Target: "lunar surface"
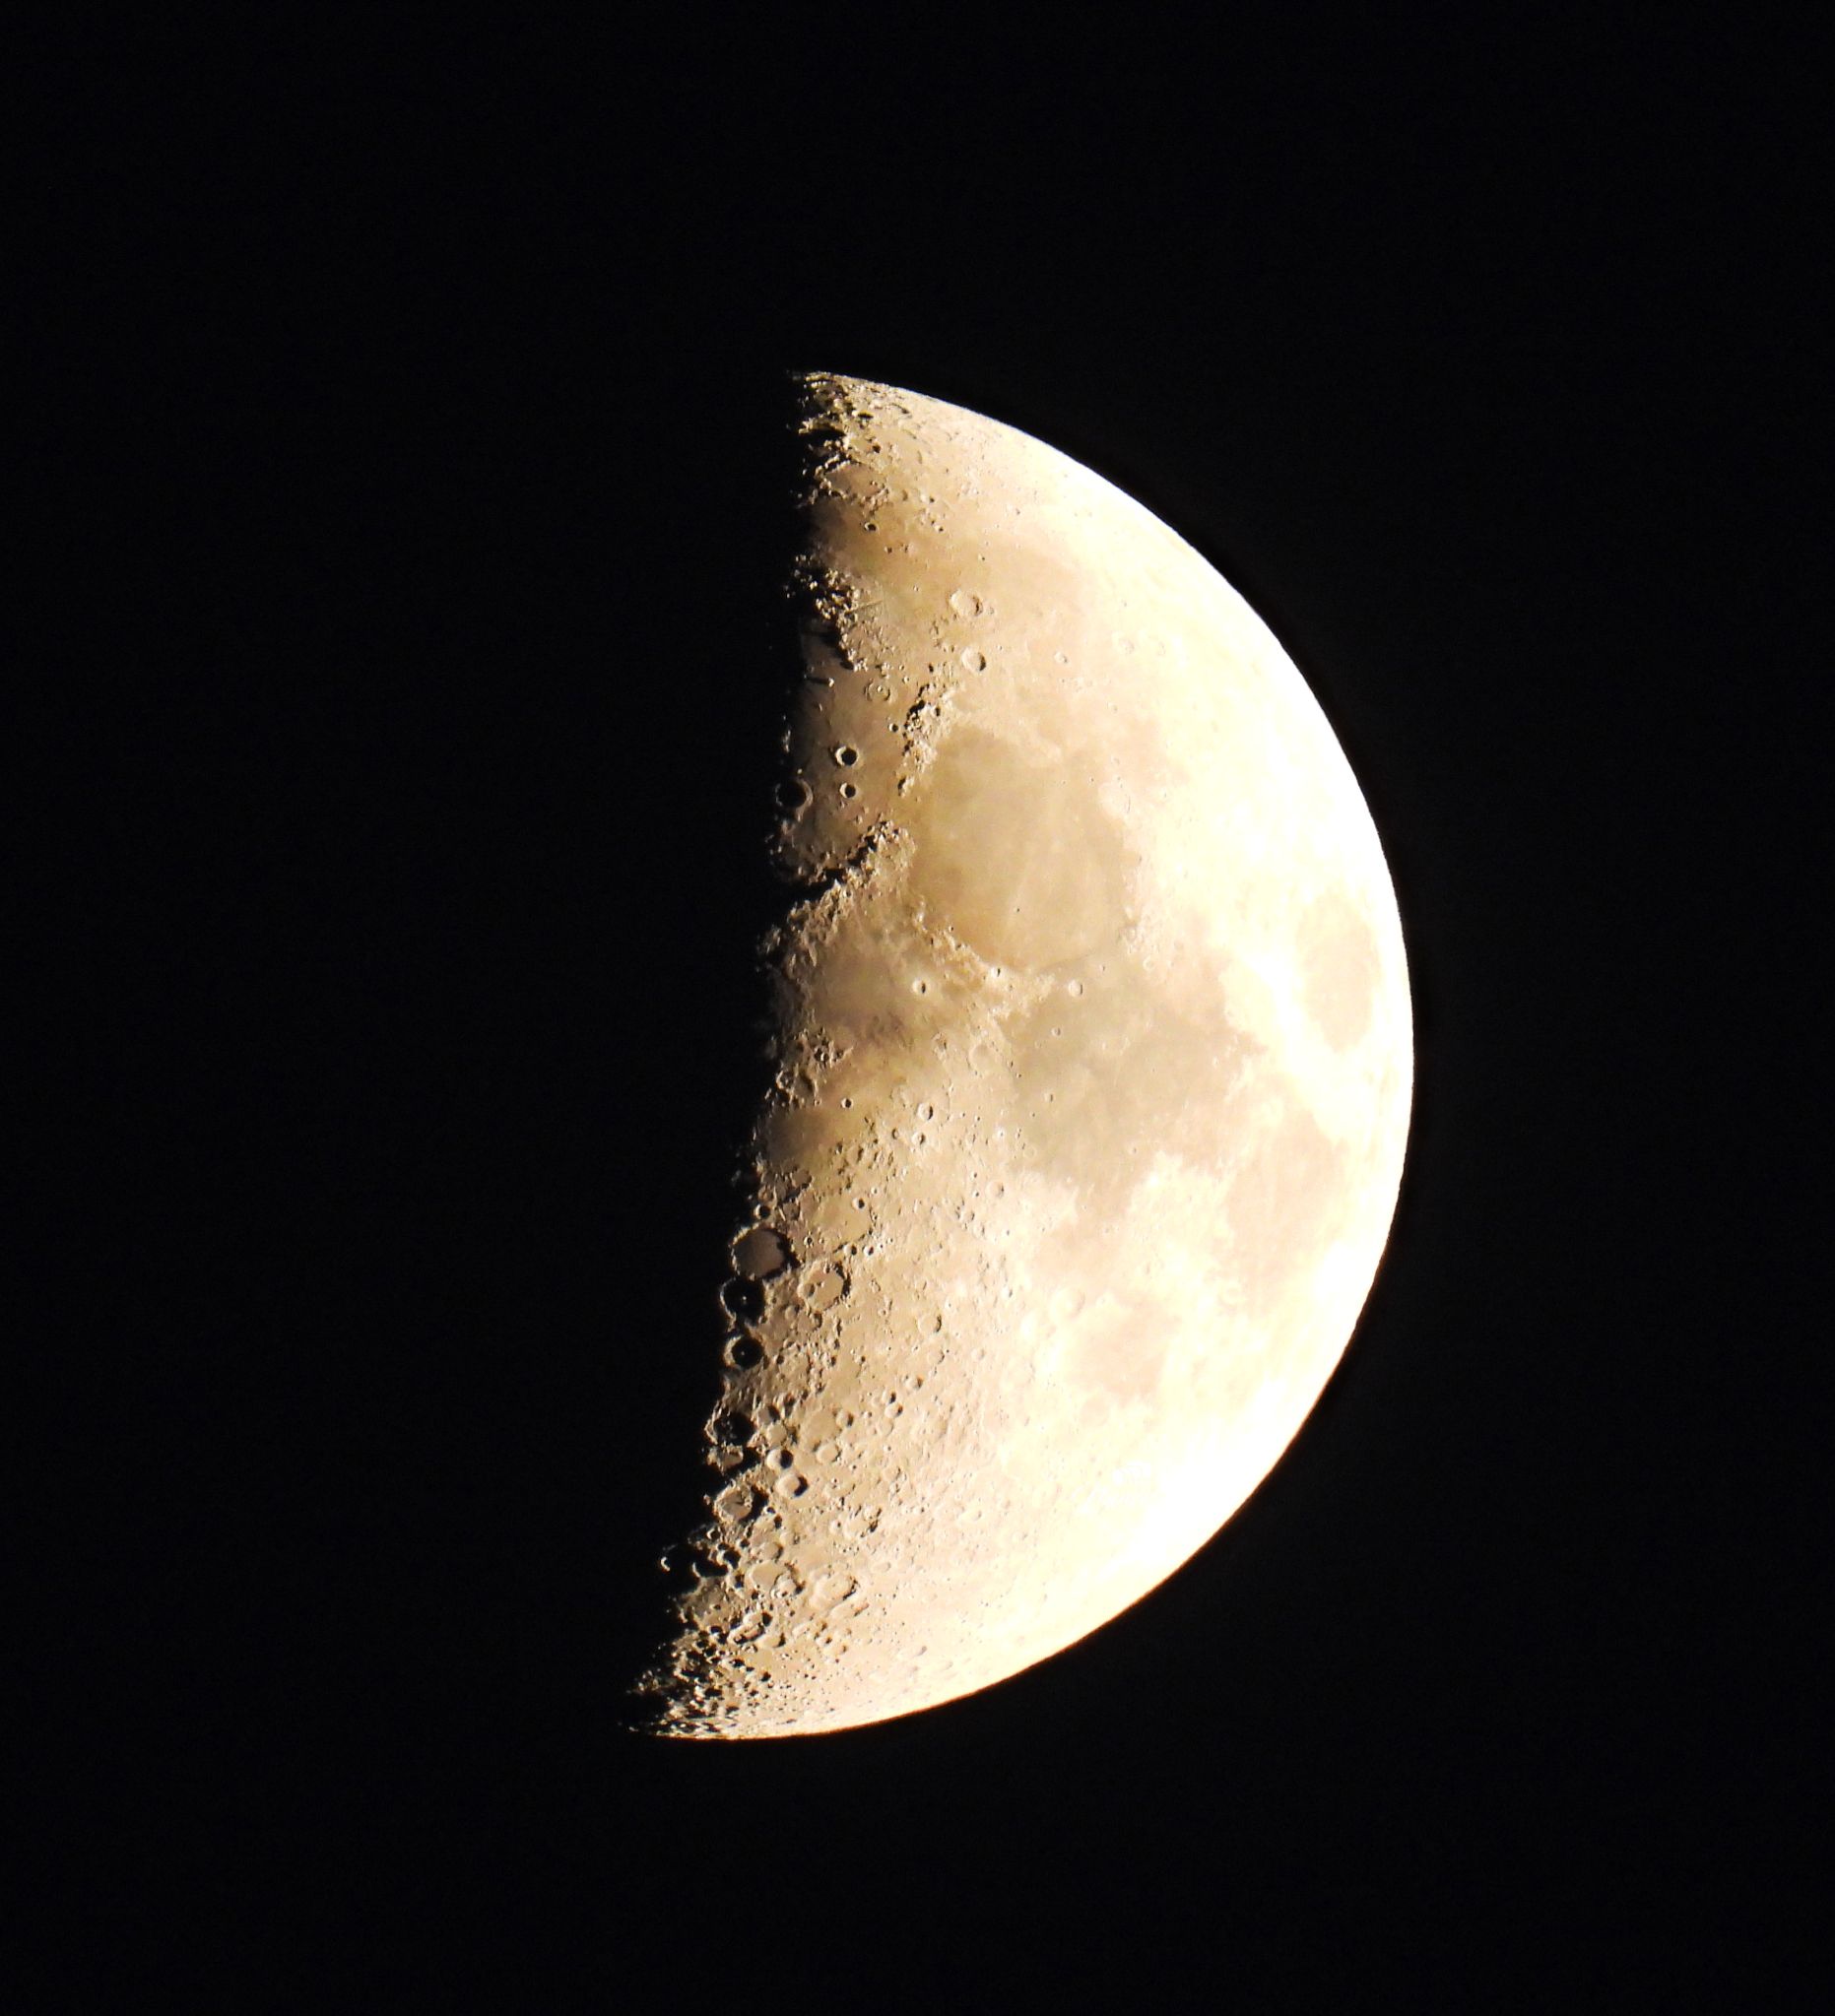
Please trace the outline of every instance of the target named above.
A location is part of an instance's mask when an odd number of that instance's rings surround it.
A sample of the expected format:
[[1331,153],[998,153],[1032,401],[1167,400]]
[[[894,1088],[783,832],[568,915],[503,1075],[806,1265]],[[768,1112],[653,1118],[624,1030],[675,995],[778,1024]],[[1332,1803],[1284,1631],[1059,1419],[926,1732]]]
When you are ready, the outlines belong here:
[[748,1738],[837,1729],[931,1707],[1002,1679],[1069,1646],[1143,1596],[1205,1543],[1256,1488],[1311,1410],[1353,1332],[1388,1235],[1403,1165],[1411,1087],[1411,1016],[1398,908],[1372,819],[1327,721],[1275,636],[1197,552],[1113,485],[1030,436],[959,408],[881,384],[819,374],[804,381],[808,525],[799,566],[806,678],[788,723],[777,859],[793,888],[765,950],[775,1002],[774,1081],[751,1136],[751,1208],[735,1229],[723,1391],[707,1429],[707,1522],[683,1544],[672,1637],[638,1690],[663,1734]]

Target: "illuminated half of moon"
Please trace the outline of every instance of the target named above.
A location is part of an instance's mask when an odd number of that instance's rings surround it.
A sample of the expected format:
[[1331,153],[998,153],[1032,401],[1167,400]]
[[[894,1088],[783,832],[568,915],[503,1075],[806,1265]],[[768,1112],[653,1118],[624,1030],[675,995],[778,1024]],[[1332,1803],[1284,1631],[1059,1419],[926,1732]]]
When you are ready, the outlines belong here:
[[1074,1643],[1150,1591],[1209,1539],[1264,1478],[1312,1408],[1351,1335],[1388,1236],[1403,1165],[1411,1088],[1410,1008],[1397,904],[1370,813],[1324,715],[1274,635],[1199,553],[1119,488],[1035,438],[965,410],[889,386],[823,374],[806,379],[805,682],[788,730],[788,809],[774,844],[797,892],[766,948],[776,1000],[775,1080],[752,1135],[752,1208],[736,1231],[724,1391],[708,1427],[709,1518],[686,1554],[695,1568],[645,1692],[666,1734],[742,1738],[836,1729],[927,1708],[995,1682]]

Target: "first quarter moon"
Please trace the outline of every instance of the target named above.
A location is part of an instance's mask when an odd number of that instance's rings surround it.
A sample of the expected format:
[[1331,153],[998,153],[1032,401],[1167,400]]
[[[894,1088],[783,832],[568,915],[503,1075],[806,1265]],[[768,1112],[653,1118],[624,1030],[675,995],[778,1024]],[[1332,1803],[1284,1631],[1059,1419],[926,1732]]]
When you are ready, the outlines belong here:
[[799,561],[805,677],[785,726],[789,767],[773,848],[792,891],[764,949],[775,1006],[771,1083],[749,1138],[750,1206],[734,1228],[722,1392],[707,1429],[708,1502],[667,1639],[639,1689],[652,1726],[670,1735],[754,1738],[842,1728],[934,1706],[1003,1679],[1083,1637],[1153,1588],[1207,1541],[1256,1488],[1309,1413],[1350,1338],[1386,1243],[1403,1168],[1413,1072],[1409,995],[1397,903],[1371,815],[1327,720],[1275,636],[1198,552],[1115,486],[1031,436],[955,406],[885,385],[819,373],[802,380],[807,518]]

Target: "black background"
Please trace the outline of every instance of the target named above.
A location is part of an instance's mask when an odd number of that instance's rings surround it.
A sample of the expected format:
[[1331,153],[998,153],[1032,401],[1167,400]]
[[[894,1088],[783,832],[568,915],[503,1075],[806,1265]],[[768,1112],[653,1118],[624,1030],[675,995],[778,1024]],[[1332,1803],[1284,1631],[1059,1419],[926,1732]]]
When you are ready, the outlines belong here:
[[[20,716],[6,754],[30,915],[15,949],[35,1000],[25,1078],[50,1125],[22,1138],[22,1363],[49,1404],[22,1511],[33,1868],[26,2007],[131,2006],[173,1984],[216,2006],[1018,2006],[1262,2007],[1763,2004],[1814,1980],[1823,1535],[1818,1036],[1826,519],[1812,504],[1818,247],[1808,52],[1743,33],[1540,16],[1515,31],[1425,9],[1383,28],[1286,12],[1185,31],[697,20],[613,41],[531,28],[156,33],[30,57],[26,249],[7,310],[30,530],[12,552]],[[1309,679],[1363,782],[1400,890],[1418,1017],[1415,1128],[1392,1247],[1342,1372],[1276,1473],[1221,1537],[1135,1610],[1045,1666],[929,1716],[819,1741],[671,1746],[619,1728],[656,1551],[692,1508],[691,1441],[713,1393],[726,1158],[759,1081],[750,945],[773,899],[760,863],[785,661],[785,373],[807,367],[888,379],[1022,425],[1117,481],[1204,550],[1271,621]]]

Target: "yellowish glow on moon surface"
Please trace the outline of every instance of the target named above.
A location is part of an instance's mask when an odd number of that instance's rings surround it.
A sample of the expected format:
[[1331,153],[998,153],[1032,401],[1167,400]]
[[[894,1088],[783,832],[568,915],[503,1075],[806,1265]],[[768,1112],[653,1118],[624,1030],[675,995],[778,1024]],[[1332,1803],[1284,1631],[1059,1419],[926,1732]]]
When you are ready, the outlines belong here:
[[1072,1644],[1149,1592],[1215,1532],[1264,1478],[1315,1403],[1351,1335],[1387,1239],[1402,1172],[1411,1088],[1411,1015],[1398,909],[1379,842],[1351,770],[1304,682],[1266,626],[1197,552],[1121,490],[1039,440],[962,409],[882,384],[819,374],[807,379],[806,683],[789,730],[794,801],[774,843],[800,893],[767,948],[777,1002],[776,1081],[754,1130],[754,1215],[736,1233],[726,1387],[707,1433],[713,1479],[700,1581],[676,1603],[676,1635],[647,1682],[665,1734],[742,1738],[837,1729],[927,1708],[996,1682]]

